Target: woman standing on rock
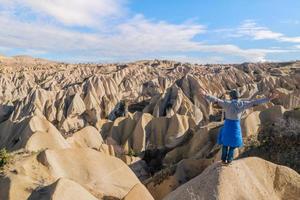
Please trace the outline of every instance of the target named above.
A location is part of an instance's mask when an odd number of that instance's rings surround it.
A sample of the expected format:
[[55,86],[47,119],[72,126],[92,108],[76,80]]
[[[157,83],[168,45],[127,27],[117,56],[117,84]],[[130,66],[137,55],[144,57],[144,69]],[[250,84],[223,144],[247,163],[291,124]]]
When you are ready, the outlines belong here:
[[279,95],[276,93],[271,93],[267,98],[263,98],[254,100],[240,100],[239,97],[240,96],[237,90],[231,90],[229,94],[231,100],[223,100],[216,97],[210,95],[204,90],[200,88],[200,93],[210,102],[218,103],[218,105],[222,107],[225,111],[225,120],[224,125],[221,130],[218,137],[218,144],[222,145],[222,154],[221,159],[224,164],[228,164],[232,162],[235,148],[241,147],[243,145],[240,121],[242,115],[245,110],[254,106],[268,102],[273,99]]

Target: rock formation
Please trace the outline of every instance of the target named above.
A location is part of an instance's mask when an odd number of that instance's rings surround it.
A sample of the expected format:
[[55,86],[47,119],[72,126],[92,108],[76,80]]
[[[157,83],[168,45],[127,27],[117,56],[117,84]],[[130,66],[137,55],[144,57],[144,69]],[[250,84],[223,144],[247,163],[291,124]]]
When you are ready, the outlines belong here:
[[[300,147],[299,132],[300,82],[300,62],[272,63],[253,63],[214,65],[201,65],[161,60],[141,61],[123,64],[70,64],[23,56],[0,57],[0,149],[6,149],[12,158],[5,166],[1,166],[0,187],[0,199],[8,200],[31,199],[122,199],[126,200],[145,199],[250,199],[295,199],[300,196],[299,167],[294,150]],[[297,171],[256,158],[239,159],[226,168],[219,165],[220,147],[217,143],[218,132],[222,128],[224,117],[222,109],[216,105],[210,103],[197,91],[202,87],[211,94],[221,98],[228,98],[228,92],[232,89],[238,90],[244,100],[264,97],[276,90],[281,96],[271,102],[251,108],[243,114],[241,122],[245,143],[245,147],[236,152],[236,159],[250,155],[256,155],[276,163],[287,165]],[[278,145],[280,150],[273,150],[268,158],[265,154],[270,147],[264,141]],[[290,163],[283,159],[283,155],[289,155]]]
[[219,163],[216,163],[207,168],[205,171],[195,178],[178,188],[174,191],[166,196],[163,200],[196,199],[218,199],[222,200],[253,199],[284,199],[297,200],[300,194],[299,186],[300,182],[300,175],[293,170],[283,166],[276,165],[267,161],[253,157],[248,158],[235,161],[231,166],[223,166]]

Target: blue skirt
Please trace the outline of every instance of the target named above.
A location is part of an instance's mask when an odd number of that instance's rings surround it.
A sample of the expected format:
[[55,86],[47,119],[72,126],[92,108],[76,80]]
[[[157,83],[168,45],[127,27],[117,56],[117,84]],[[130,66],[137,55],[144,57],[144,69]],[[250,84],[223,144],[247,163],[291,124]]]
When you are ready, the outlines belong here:
[[220,131],[218,138],[218,144],[233,147],[239,147],[243,146],[242,133],[241,131],[240,120],[232,120],[226,119],[224,123],[224,125]]

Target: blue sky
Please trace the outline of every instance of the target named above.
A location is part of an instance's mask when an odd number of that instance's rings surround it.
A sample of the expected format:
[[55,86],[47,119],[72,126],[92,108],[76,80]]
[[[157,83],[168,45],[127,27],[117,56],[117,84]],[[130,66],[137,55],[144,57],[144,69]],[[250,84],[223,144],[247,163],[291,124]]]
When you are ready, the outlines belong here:
[[10,56],[24,54],[48,59],[72,62],[122,62],[146,59],[166,59],[190,62],[205,63],[230,63],[295,60],[300,58],[300,0],[221,0],[217,1],[207,0],[82,0],[0,0],[0,54]]

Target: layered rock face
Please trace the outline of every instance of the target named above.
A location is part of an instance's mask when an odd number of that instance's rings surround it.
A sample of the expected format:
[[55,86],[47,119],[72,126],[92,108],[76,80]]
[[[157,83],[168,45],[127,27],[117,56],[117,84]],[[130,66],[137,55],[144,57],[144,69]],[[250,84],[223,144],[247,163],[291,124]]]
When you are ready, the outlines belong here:
[[[241,160],[221,173],[213,171],[219,169],[220,148],[217,144],[217,137],[223,123],[224,114],[218,106],[210,103],[197,91],[202,87],[219,98],[227,98],[228,90],[237,89],[244,99],[264,97],[274,90],[280,93],[281,97],[265,104],[253,107],[245,112],[241,121],[244,140],[266,134],[266,126],[278,125],[283,120],[290,124],[299,122],[298,109],[300,105],[300,62],[282,63],[248,63],[237,65],[201,65],[158,60],[137,62],[124,64],[71,64],[55,62],[23,56],[0,59],[0,149],[5,148],[12,154],[11,162],[4,167],[0,179],[0,199],[127,199],[190,199],[181,188],[197,189],[198,185],[190,185],[191,181],[200,179],[199,185],[205,182],[205,177],[217,184],[223,184],[219,179],[210,174],[218,173],[218,177],[226,177],[238,172],[240,176],[228,183],[234,185],[234,181],[242,181],[245,174],[258,178],[258,183],[253,178],[247,182],[248,186],[254,185],[253,193],[257,193],[257,199],[266,199],[267,194],[274,192],[274,199],[284,199],[287,194],[276,187],[269,187],[267,182],[261,181],[260,174],[255,172],[251,168],[255,162],[262,163],[260,169],[276,177],[267,181],[280,179],[278,184],[287,184],[288,197],[292,199],[299,196],[299,174],[289,169],[281,168],[262,160],[252,158]],[[227,199],[234,193],[232,188],[219,189],[215,184],[209,184],[211,189],[197,190],[195,198],[211,199],[206,196],[217,189],[216,198]],[[294,127],[295,133],[291,134],[296,144],[300,142],[298,129]],[[248,198],[246,191],[231,199]],[[235,156],[243,155],[247,149],[241,149]],[[255,187],[260,184],[265,188],[260,190]],[[295,182],[285,177],[295,177]]]

